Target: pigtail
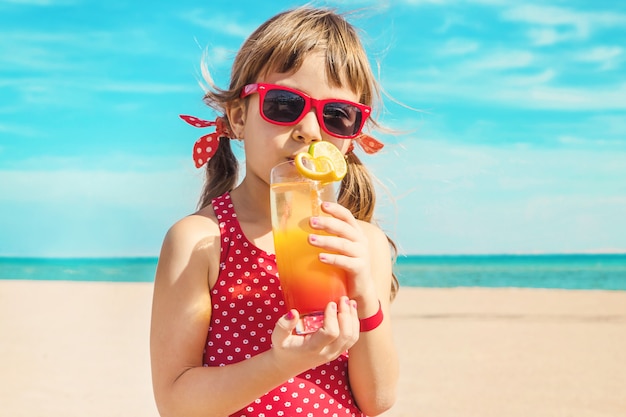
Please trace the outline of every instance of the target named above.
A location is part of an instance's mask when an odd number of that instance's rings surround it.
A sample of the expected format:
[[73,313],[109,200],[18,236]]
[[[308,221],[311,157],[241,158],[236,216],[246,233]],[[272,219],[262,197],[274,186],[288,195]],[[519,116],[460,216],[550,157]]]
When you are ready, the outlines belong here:
[[338,198],[339,203],[350,210],[356,219],[371,223],[373,216],[375,204],[375,192],[369,172],[358,157],[353,152],[349,152],[346,156],[348,167],[347,173],[341,183]]
[[211,204],[212,199],[232,190],[237,185],[238,167],[238,161],[231,148],[230,139],[224,138],[219,139],[219,145],[214,156],[206,163],[205,181],[201,197],[198,204],[198,208],[201,209]]
[[[373,217],[376,201],[376,194],[372,178],[369,172],[355,153],[351,151],[346,154],[348,170],[346,175],[341,183],[337,200],[339,204],[349,209],[355,218],[370,223],[374,223]],[[395,274],[392,271],[391,294],[391,300],[394,299],[399,289],[399,282]],[[386,236],[390,246],[394,263],[397,256],[397,247],[392,239],[387,234]]]

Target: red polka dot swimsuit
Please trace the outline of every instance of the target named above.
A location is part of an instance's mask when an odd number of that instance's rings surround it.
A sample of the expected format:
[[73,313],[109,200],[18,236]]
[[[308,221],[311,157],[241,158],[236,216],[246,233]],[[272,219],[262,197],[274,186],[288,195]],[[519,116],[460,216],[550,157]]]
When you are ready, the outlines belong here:
[[[219,277],[211,292],[213,308],[203,360],[204,366],[222,366],[243,361],[271,348],[271,334],[275,324],[286,311],[280,285],[274,256],[256,247],[244,237],[228,192],[211,202],[219,223],[221,234],[221,253]],[[231,416],[246,417],[304,416],[308,417],[327,416],[364,416],[356,406],[348,382],[348,361],[346,352],[335,360],[307,371],[283,383]]]

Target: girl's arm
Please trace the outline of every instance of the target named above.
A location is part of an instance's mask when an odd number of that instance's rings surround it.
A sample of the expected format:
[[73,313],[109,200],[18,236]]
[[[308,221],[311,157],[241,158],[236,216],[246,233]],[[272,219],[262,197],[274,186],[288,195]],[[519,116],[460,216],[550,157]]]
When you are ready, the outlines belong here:
[[399,367],[397,354],[393,341],[390,308],[390,295],[392,276],[391,255],[387,238],[379,229],[368,224],[364,227],[371,229],[368,234],[370,242],[371,270],[374,283],[374,293],[364,293],[356,298],[358,303],[359,317],[364,318],[373,316],[379,309],[378,300],[383,311],[384,321],[374,330],[360,333],[359,340],[349,351],[349,374],[351,386],[357,403],[364,413],[371,416],[376,416],[392,407],[396,399],[396,389],[399,376]]
[[399,368],[397,354],[393,341],[390,314],[390,294],[392,279],[392,270],[391,255],[388,240],[384,233],[377,227],[368,223],[357,221],[348,210],[337,204],[325,203],[324,209],[332,218],[324,217],[312,220],[313,227],[327,232],[334,236],[314,236],[311,243],[336,254],[323,254],[322,261],[345,268],[349,278],[349,296],[357,302],[358,315],[361,319],[373,316],[378,311],[379,303],[383,311],[384,320],[375,330],[360,333],[358,342],[349,350],[349,375],[352,392],[359,407],[366,415],[375,416],[389,409],[395,402]]
[[297,317],[297,312],[291,321],[284,317],[279,320],[272,335],[272,349],[239,363],[221,367],[203,367],[203,352],[210,321],[212,304],[210,299],[209,280],[218,272],[220,245],[219,231],[215,223],[202,216],[191,216],[180,221],[170,229],[164,241],[155,278],[150,341],[153,387],[156,401],[161,416],[225,416],[237,411],[288,379],[304,371],[333,359],[353,345],[358,337],[358,312],[346,303],[332,304],[327,307],[324,330],[309,337],[291,336]]

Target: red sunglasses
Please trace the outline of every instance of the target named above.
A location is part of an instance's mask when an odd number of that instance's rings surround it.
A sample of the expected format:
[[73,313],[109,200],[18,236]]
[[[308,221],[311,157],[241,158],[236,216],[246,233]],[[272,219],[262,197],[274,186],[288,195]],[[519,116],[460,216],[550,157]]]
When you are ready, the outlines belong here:
[[297,90],[283,86],[262,83],[246,84],[239,97],[244,98],[255,93],[260,94],[260,113],[264,120],[272,124],[287,126],[294,125],[301,121],[311,108],[315,109],[319,124],[326,133],[339,138],[352,139],[358,136],[371,112],[371,107],[358,103],[337,99],[331,99],[317,100]]

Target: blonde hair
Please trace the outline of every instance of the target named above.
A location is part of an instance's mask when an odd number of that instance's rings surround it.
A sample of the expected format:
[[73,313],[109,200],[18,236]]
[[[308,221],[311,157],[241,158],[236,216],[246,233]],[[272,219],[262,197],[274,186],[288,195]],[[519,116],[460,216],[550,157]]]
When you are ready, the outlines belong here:
[[[229,89],[221,89],[214,85],[207,67],[203,65],[204,78],[208,85],[203,101],[223,116],[227,123],[226,109],[237,100],[243,87],[272,72],[284,73],[295,72],[300,68],[304,59],[312,52],[323,52],[326,59],[326,76],[332,86],[341,87],[346,83],[349,88],[360,95],[359,102],[371,106],[380,98],[378,83],[372,71],[366,54],[355,28],[341,16],[332,10],[324,8],[315,8],[304,6],[281,13],[269,19],[253,32],[244,43],[237,54],[232,67]],[[338,198],[339,203],[350,210],[357,219],[372,223],[375,204],[375,191],[372,179],[368,171],[352,150],[347,156],[348,173],[341,183]],[[231,149],[229,141],[222,140],[215,155],[207,163],[205,184],[199,203],[200,208],[210,205],[212,199],[233,189],[237,184],[238,162]],[[392,299],[400,286],[394,274],[392,284]],[[388,238],[394,255],[397,251],[394,242]],[[370,118],[367,123],[377,127],[376,121]]]

